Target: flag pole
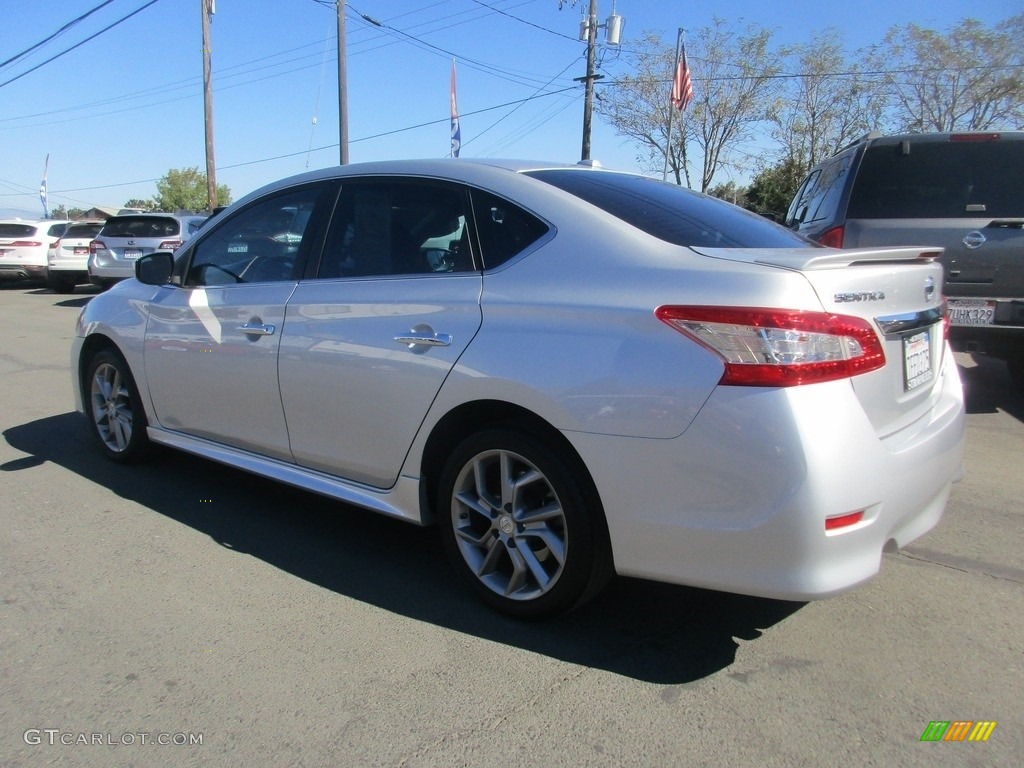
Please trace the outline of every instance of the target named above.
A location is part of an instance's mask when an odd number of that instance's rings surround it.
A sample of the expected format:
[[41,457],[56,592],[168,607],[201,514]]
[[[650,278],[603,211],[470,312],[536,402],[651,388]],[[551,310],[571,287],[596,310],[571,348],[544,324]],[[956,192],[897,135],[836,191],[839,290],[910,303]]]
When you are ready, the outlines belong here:
[[669,123],[664,158],[663,177],[663,181],[667,181],[667,176],[669,161],[669,154],[671,145],[673,128],[675,106],[672,101],[672,96],[678,71],[680,59],[681,43],[684,32],[684,28],[678,28],[677,35],[676,52],[672,74],[668,104],[669,108]]

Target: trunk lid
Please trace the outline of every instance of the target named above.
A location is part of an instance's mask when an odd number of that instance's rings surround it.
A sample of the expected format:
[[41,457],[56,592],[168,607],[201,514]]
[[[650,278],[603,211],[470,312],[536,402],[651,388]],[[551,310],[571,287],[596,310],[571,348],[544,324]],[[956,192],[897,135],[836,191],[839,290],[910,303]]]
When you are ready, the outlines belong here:
[[939,249],[902,247],[852,250],[818,249],[783,250],[694,249],[706,256],[763,265],[800,272],[812,286],[825,311],[864,319],[870,321],[882,341],[887,364],[881,369],[852,377],[850,381],[866,414],[881,438],[900,430],[927,413],[940,389],[940,373],[944,357],[945,339],[943,322],[942,269],[937,259],[942,253]]

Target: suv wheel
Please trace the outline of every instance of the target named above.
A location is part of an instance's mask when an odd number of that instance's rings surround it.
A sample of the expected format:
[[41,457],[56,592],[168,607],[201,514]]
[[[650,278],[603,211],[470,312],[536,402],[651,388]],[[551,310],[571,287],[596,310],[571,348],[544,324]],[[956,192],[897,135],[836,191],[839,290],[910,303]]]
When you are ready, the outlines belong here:
[[1007,360],[1007,365],[1011,380],[1018,391],[1024,392],[1024,355]]

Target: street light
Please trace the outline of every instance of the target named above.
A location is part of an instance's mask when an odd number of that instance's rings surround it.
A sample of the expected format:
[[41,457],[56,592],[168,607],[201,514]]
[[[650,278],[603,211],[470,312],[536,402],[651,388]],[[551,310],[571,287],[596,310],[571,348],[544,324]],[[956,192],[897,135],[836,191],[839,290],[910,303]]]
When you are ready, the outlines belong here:
[[583,78],[576,78],[577,81],[583,79],[585,86],[585,94],[581,162],[590,161],[591,127],[593,104],[593,85],[595,80],[604,76],[595,74],[595,52],[597,41],[597,29],[605,28],[605,41],[608,45],[619,46],[624,19],[615,13],[615,5],[613,0],[612,13],[604,24],[598,24],[597,0],[590,0],[588,13],[580,22],[580,39],[587,41],[587,75]]

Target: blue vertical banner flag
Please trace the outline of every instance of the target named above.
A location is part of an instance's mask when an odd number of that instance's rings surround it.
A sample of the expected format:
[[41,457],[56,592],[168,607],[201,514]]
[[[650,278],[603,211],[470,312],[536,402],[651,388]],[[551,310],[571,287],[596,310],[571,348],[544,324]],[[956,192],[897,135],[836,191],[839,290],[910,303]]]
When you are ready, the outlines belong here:
[[40,199],[42,204],[44,220],[49,217],[47,198],[47,182],[48,168],[49,154],[48,152],[44,165],[44,171],[39,190]]
[[450,80],[450,101],[451,123],[451,157],[458,158],[461,145],[461,131],[458,112],[456,93],[456,77],[455,60],[452,61]]

